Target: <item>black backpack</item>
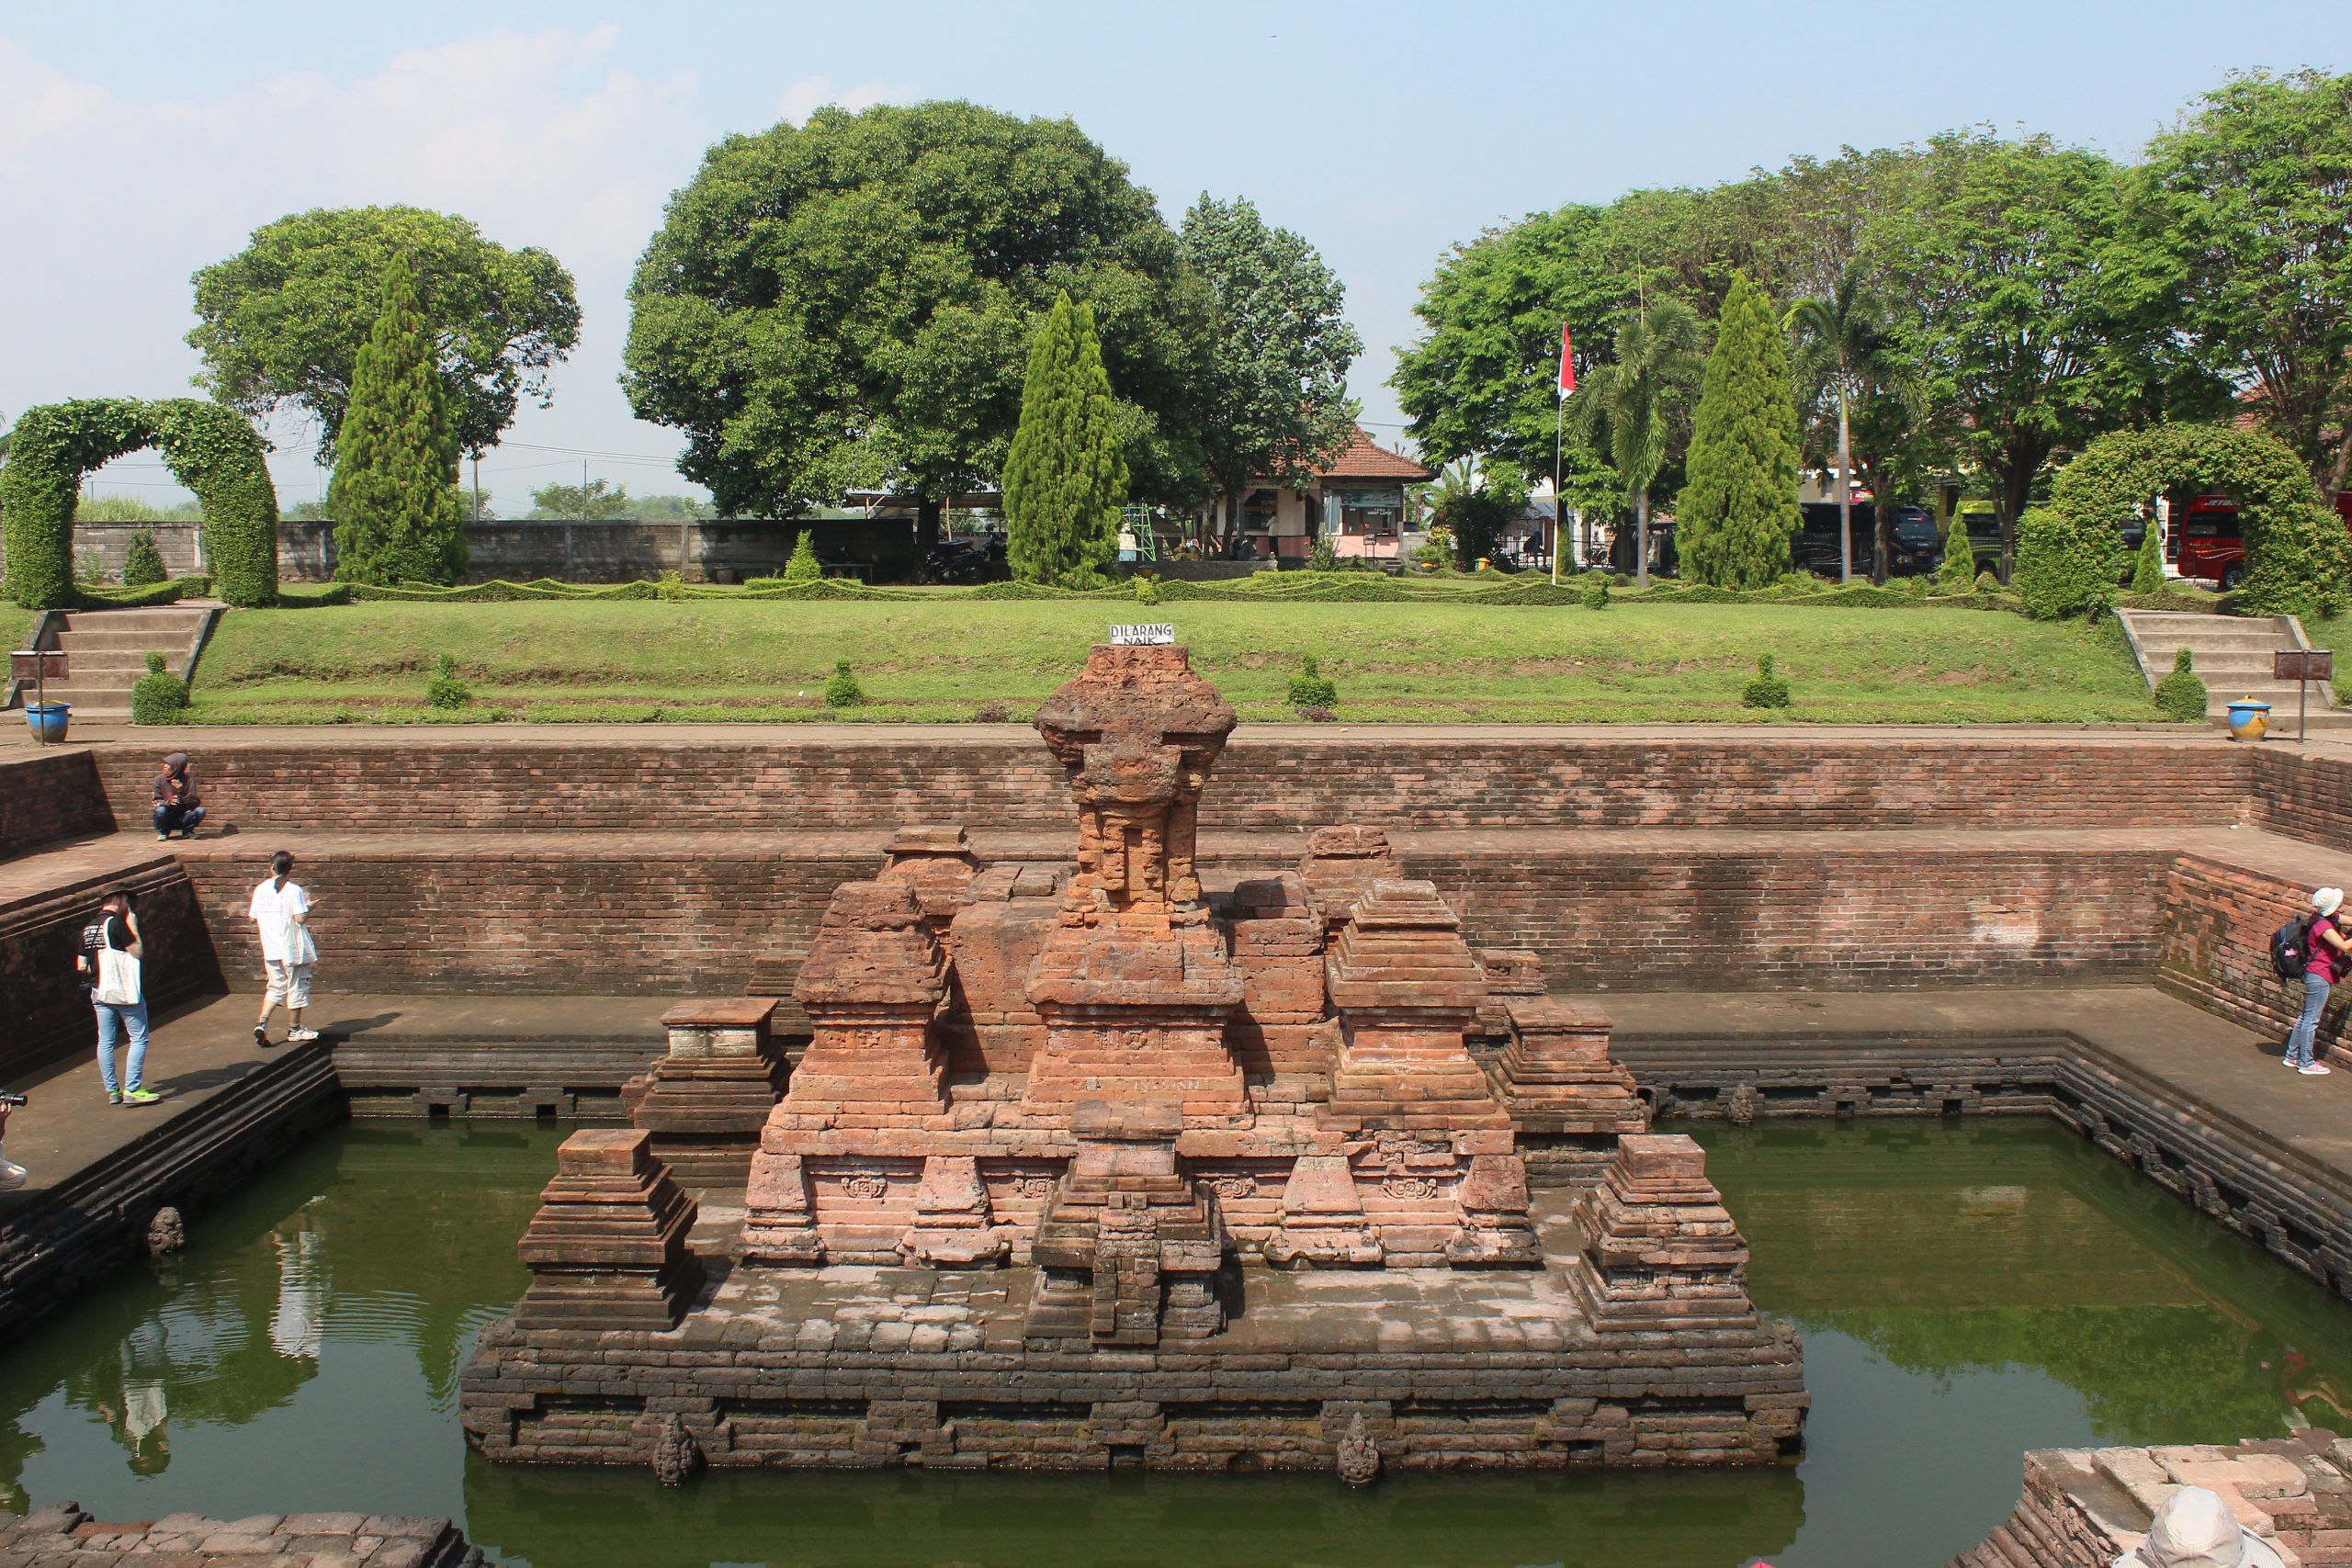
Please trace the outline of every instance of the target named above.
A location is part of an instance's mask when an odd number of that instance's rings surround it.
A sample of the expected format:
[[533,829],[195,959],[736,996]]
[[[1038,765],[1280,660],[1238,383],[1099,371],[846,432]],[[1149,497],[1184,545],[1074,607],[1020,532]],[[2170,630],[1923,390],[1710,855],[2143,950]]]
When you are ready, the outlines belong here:
[[2293,920],[2278,929],[2270,939],[2270,957],[2274,971],[2282,979],[2292,980],[2303,977],[2311,957],[2312,920],[2307,918]]

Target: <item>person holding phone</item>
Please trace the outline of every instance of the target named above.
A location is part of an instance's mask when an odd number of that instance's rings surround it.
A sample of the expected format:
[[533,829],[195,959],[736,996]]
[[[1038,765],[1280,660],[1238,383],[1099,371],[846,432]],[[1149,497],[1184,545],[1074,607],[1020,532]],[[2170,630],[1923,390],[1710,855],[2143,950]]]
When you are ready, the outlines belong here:
[[317,1040],[317,1032],[303,1027],[302,1015],[308,1005],[317,949],[307,925],[312,904],[305,889],[290,878],[294,862],[289,852],[280,850],[272,856],[272,874],[254,887],[249,905],[249,916],[255,923],[266,972],[266,990],[254,1032],[256,1045],[269,1047],[268,1026],[274,1010],[282,1003],[287,1009],[289,1024],[287,1042],[293,1044]]

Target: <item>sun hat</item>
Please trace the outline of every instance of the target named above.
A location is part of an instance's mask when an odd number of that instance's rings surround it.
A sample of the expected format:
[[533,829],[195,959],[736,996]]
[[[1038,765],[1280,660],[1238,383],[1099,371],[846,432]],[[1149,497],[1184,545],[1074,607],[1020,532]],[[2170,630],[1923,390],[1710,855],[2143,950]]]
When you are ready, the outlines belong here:
[[2283,1568],[2283,1561],[2274,1548],[2240,1525],[2220,1495],[2200,1486],[2182,1486],[2157,1510],[2143,1545],[2115,1559],[2112,1568]]
[[2311,903],[2315,911],[2322,916],[2332,916],[2343,903],[2345,896],[2343,889],[2333,887],[2320,887],[2312,895]]

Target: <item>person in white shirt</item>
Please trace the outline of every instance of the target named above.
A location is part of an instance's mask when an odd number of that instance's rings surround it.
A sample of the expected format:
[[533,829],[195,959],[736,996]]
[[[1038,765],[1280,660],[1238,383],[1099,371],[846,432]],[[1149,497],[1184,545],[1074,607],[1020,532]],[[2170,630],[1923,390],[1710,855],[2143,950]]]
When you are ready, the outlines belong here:
[[317,957],[315,942],[307,926],[311,904],[303,887],[290,879],[294,858],[282,849],[272,856],[272,874],[254,887],[247,913],[256,925],[268,985],[254,1032],[256,1045],[269,1046],[268,1027],[273,1010],[282,1002],[289,1014],[288,1043],[317,1040],[317,1032],[302,1027],[302,1014],[309,1002],[312,972]]

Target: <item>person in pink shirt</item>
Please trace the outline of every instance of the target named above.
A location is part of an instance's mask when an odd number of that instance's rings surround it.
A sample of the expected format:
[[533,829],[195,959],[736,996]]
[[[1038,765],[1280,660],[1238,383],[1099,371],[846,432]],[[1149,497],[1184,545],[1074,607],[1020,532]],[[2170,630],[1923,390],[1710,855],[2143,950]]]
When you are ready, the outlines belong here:
[[2283,1063],[2308,1076],[2324,1076],[2332,1070],[2315,1059],[2316,1032],[2333,985],[2346,973],[2352,973],[2352,944],[2338,929],[2335,919],[2345,896],[2342,888],[2322,887],[2312,895],[2312,916],[2309,922],[2308,957],[2304,976],[2304,999],[2301,1014],[2288,1043]]

